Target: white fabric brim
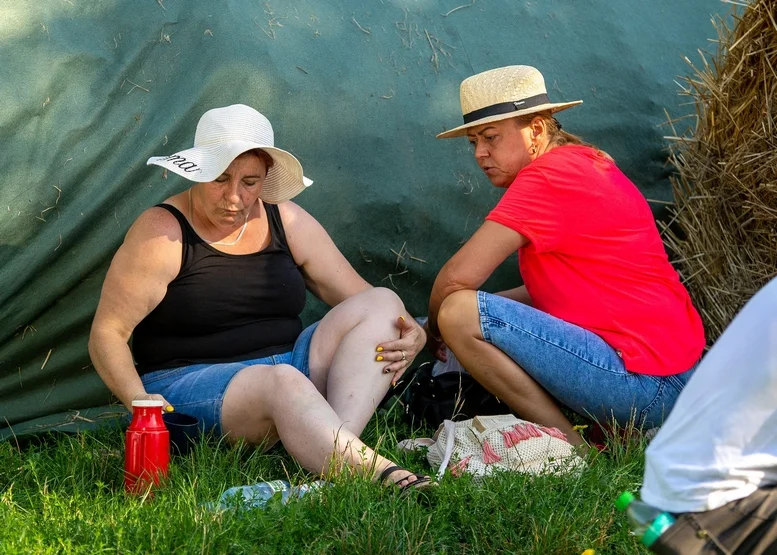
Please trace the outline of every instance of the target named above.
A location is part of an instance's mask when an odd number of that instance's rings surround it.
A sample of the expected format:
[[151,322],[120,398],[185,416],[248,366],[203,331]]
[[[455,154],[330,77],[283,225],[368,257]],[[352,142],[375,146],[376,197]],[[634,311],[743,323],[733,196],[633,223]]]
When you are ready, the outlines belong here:
[[441,133],[435,137],[439,139],[466,136],[468,128],[479,126],[484,124],[502,120],[545,111],[558,112],[574,106],[582,104],[582,100],[563,103],[550,103],[544,104],[524,110],[509,112],[486,117],[460,126],[445,132]]
[[266,203],[277,204],[291,199],[313,183],[313,181],[305,177],[300,162],[290,153],[273,146],[241,141],[232,141],[210,145],[201,145],[166,156],[159,156],[148,158],[147,165],[158,165],[191,181],[198,182],[209,182],[218,178],[238,155],[253,149],[261,149],[273,158],[274,162],[266,177],[259,197]]

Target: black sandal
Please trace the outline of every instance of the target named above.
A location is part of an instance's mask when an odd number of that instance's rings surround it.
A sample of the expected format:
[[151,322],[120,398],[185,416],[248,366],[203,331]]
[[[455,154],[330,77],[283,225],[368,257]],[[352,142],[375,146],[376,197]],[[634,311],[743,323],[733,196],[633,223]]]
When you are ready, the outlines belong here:
[[412,489],[424,489],[436,485],[429,476],[420,476],[403,467],[396,465],[388,467],[381,472],[378,480],[382,485],[391,474],[397,471],[402,470],[410,473],[411,474],[392,483],[395,484],[407,479],[411,476],[416,476],[415,480],[411,481],[404,485],[399,487],[402,494]]

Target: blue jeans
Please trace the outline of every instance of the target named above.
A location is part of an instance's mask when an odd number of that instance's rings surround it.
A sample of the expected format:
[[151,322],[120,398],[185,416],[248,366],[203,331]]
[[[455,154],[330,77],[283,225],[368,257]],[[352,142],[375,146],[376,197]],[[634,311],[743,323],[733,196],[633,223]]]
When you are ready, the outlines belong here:
[[681,391],[695,370],[696,365],[677,374],[663,377],[629,372],[617,352],[596,334],[513,300],[478,291],[477,295],[481,331],[485,340],[505,353],[558,401],[577,413],[604,423],[614,419],[621,425],[626,425],[634,415],[636,425],[648,428],[659,426],[668,415]]
[[199,419],[201,429],[206,432],[212,432],[219,436],[223,435],[221,420],[223,398],[230,383],[236,374],[248,366],[286,364],[292,365],[309,378],[309,355],[311,340],[318,323],[314,323],[303,330],[294,345],[292,350],[284,353],[240,362],[192,364],[187,366],[155,371],[140,377],[148,393],[161,394],[179,412],[194,416]]

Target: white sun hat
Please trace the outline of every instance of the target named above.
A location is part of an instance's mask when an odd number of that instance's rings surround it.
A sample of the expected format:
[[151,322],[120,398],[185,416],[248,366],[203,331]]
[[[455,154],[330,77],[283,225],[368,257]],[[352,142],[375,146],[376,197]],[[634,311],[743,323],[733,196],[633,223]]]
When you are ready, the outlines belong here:
[[474,75],[462,81],[460,88],[460,99],[464,125],[439,134],[436,138],[449,138],[467,135],[467,129],[474,126],[543,111],[557,112],[581,104],[582,100],[560,103],[551,103],[548,97],[543,76],[535,67],[522,65],[516,65],[493,69]]
[[158,156],[149,158],[147,165],[155,164],[195,182],[209,182],[219,177],[237,156],[250,150],[261,149],[273,158],[274,163],[268,171],[259,197],[266,203],[277,204],[291,199],[313,183],[303,175],[302,165],[293,154],[274,146],[274,134],[272,126],[268,119],[256,110],[243,104],[235,104],[230,106],[212,109],[204,113],[197,125],[193,147],[168,156]]

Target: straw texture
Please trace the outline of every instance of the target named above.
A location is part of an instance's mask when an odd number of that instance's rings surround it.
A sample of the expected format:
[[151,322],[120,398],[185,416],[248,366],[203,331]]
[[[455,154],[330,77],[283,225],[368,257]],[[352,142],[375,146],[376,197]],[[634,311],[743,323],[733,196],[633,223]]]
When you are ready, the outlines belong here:
[[731,28],[719,17],[715,23],[719,36],[718,52],[711,61],[703,55],[700,67],[692,66],[693,74],[685,79],[683,93],[695,102],[696,129],[678,138],[675,128],[677,121],[670,121],[673,131],[670,160],[677,172],[672,181],[675,204],[671,211],[673,219],[663,226],[665,243],[676,256],[677,267],[704,321],[709,341],[713,342],[752,295],[777,273],[777,137],[775,123],[775,102],[777,98],[777,0],[754,0],[743,8],[741,3],[734,6]]
[[[497,68],[480,73],[465,79],[460,86],[460,102],[463,115],[497,104],[521,101],[534,96],[547,93],[544,77],[535,67],[521,65],[515,65]],[[524,109],[519,109],[505,113],[484,117],[439,134],[436,138],[452,138],[466,135],[468,128],[510,118],[544,111],[557,112],[582,104],[581,99],[576,101],[556,103],[550,102]]]

